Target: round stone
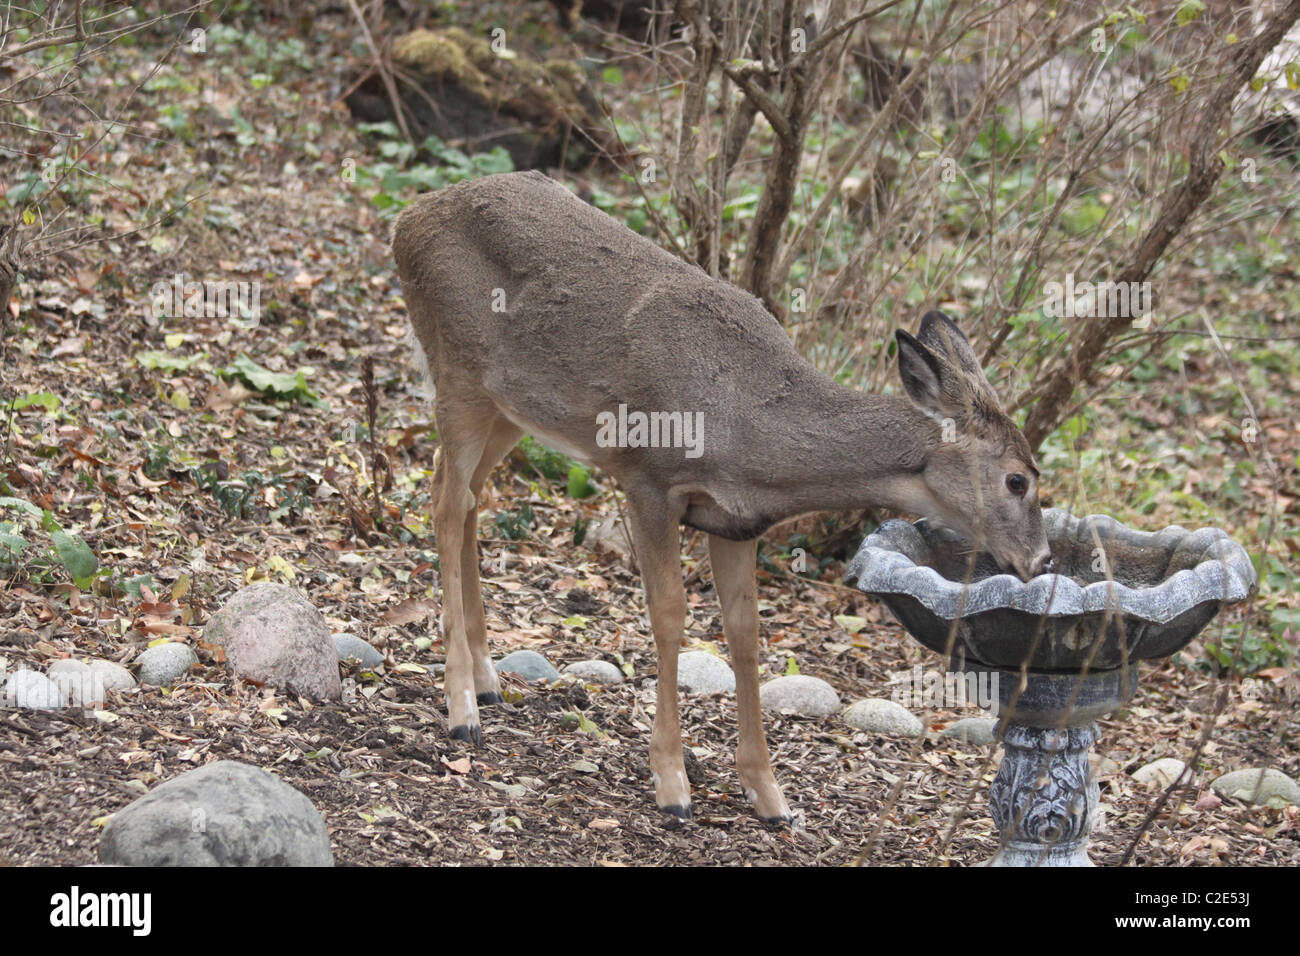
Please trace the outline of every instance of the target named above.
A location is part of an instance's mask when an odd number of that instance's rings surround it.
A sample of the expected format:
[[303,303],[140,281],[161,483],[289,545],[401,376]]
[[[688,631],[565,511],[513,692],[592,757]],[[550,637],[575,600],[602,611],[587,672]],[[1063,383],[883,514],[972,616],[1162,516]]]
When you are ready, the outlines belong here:
[[14,672],[7,680],[3,690],[3,701],[6,706],[30,709],[56,709],[63,706],[63,696],[60,689],[56,684],[40,673],[25,669]]
[[159,686],[169,686],[188,672],[191,666],[198,662],[197,654],[187,645],[173,642],[163,644],[148,648],[137,658],[139,678],[140,683]]
[[623,674],[617,666],[605,660],[594,659],[574,662],[564,668],[564,673],[577,677],[586,682],[602,684],[616,684],[622,682]]
[[924,727],[920,720],[905,708],[894,701],[882,698],[869,698],[858,701],[845,710],[842,718],[853,728],[866,733],[889,734],[911,737],[923,736]]
[[332,866],[333,860],[326,823],[307,797],[276,776],[260,768],[235,761],[216,761],[173,778],[113,815],[105,828],[100,849],[101,863],[134,866]]
[[495,664],[495,668],[498,673],[514,673],[528,681],[553,681],[559,677],[559,673],[543,655],[531,650],[518,650],[507,655]]
[[341,633],[331,635],[339,660],[357,659],[364,667],[373,668],[382,664],[384,660],[384,655],[368,642],[351,634]]
[[89,664],[91,671],[97,675],[106,691],[122,691],[134,689],[136,685],[136,680],[126,668],[114,662],[103,660],[92,660]]
[[992,718],[972,717],[966,717],[958,720],[944,728],[940,733],[940,737],[953,739],[972,746],[986,746],[995,742],[998,720]]
[[105,698],[103,682],[87,663],[71,659],[63,659],[52,662],[47,671],[47,675],[60,689],[63,704],[80,707],[92,707],[103,704]]
[[679,688],[688,693],[705,695],[723,692],[731,692],[735,690],[735,677],[729,665],[721,657],[707,651],[690,651],[679,654],[677,683]]
[[1182,761],[1174,758],[1161,758],[1145,765],[1133,772],[1132,777],[1136,782],[1146,785],[1161,788],[1166,788],[1181,776],[1186,768],[1186,764]]
[[1273,768],[1250,768],[1231,772],[1217,778],[1210,786],[1221,797],[1238,799],[1259,805],[1278,806],[1287,804],[1300,805],[1300,784],[1286,774]]
[[801,716],[812,717],[824,717],[835,713],[840,709],[841,703],[835,690],[825,681],[819,678],[806,675],[787,675],[765,682],[760,689],[760,702],[763,709],[777,711],[790,711]]
[[227,667],[233,675],[316,700],[338,700],[342,692],[338,656],[329,627],[321,613],[300,590],[286,585],[263,581],[246,586],[228,598],[222,608],[211,616],[204,628],[203,640],[224,647]]

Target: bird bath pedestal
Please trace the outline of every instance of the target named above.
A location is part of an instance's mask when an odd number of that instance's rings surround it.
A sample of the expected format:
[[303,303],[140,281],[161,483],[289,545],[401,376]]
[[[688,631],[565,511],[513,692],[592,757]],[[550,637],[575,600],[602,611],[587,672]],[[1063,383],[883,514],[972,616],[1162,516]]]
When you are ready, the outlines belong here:
[[1256,588],[1256,574],[1245,550],[1219,529],[1188,530],[1175,526],[1153,534],[1135,531],[1102,514],[1079,519],[1050,508],[1042,515],[1056,571],[1025,582],[1001,572],[986,556],[971,559],[966,541],[921,522],[888,521],[865,540],[848,571],[861,590],[881,598],[915,639],[946,657],[949,671],[998,689],[990,708],[998,718],[1005,756],[990,789],[991,813],[1001,835],[1001,849],[987,866],[1090,866],[1087,847],[1099,799],[1099,787],[1090,770],[1089,754],[1098,737],[1096,719],[1121,707],[1136,693],[1138,660],[1169,656],[1190,642],[1226,604],[1245,600]]

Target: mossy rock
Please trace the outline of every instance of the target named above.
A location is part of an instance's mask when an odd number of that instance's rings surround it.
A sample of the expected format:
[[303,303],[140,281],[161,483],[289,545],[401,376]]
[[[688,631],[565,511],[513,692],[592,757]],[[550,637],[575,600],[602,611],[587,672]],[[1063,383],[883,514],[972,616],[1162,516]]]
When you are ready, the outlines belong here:
[[[564,165],[566,147],[583,148],[592,141],[611,154],[617,147],[581,67],[570,61],[554,58],[541,62],[515,50],[508,55],[496,54],[487,39],[454,26],[440,29],[417,29],[392,42],[392,59],[399,68],[419,78],[421,90],[399,85],[408,123],[417,141],[432,135],[469,153],[487,152],[499,145],[509,153],[517,169]],[[378,76],[369,78],[348,97],[347,104],[356,118],[373,122],[395,120],[392,103]]]

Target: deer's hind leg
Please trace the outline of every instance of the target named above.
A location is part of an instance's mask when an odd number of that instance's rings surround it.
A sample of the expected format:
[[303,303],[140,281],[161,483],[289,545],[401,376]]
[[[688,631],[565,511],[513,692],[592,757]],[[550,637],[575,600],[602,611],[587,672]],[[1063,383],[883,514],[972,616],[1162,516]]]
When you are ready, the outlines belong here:
[[486,635],[485,611],[482,596],[477,546],[477,499],[488,476],[499,462],[514,446],[523,432],[505,417],[497,416],[469,485],[476,504],[466,515],[461,555],[462,597],[469,649],[473,662],[473,682],[478,705],[489,705],[502,702],[497,675],[492,663]]
[[475,620],[482,621],[482,608],[477,569],[475,538],[477,498],[473,482],[493,434],[498,412],[488,397],[441,386],[437,399],[436,418],[441,444],[436,460],[434,480],[435,490],[434,527],[440,561],[442,600],[440,621],[446,657],[445,691],[451,737],[481,744],[481,731],[475,691],[475,662],[470,645],[468,605]]

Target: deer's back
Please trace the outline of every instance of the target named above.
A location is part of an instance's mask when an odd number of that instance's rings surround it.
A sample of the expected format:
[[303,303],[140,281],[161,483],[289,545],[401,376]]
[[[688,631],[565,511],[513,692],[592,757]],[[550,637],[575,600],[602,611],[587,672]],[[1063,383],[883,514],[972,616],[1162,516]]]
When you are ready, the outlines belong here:
[[[414,327],[434,359],[434,373],[449,361],[479,376],[487,390],[518,408],[539,408],[550,429],[569,413],[589,429],[592,412],[626,403],[632,408],[691,409],[732,417],[741,406],[780,404],[817,377],[777,322],[755,298],[664,251],[538,172],[486,176],[421,197],[401,214],[394,230],[393,250]],[[583,400],[575,405],[570,387],[564,400],[545,407],[558,382],[582,383]]]

